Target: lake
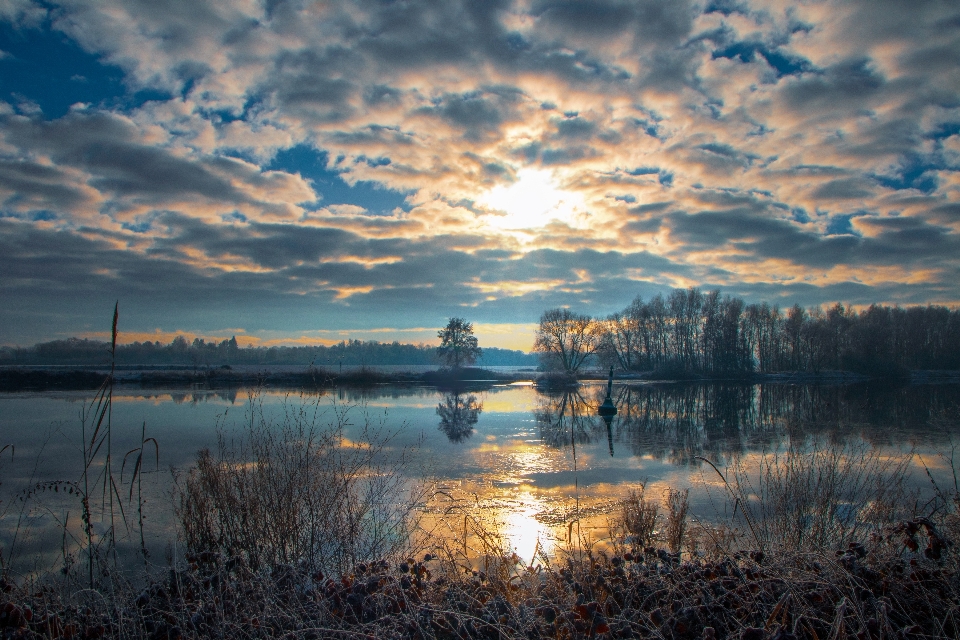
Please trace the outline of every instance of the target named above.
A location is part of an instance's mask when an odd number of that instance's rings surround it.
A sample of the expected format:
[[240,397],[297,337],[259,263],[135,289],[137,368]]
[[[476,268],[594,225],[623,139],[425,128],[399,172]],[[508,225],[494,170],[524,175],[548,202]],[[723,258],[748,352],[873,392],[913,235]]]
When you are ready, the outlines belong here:
[[[580,537],[602,541],[621,498],[644,483],[648,495],[661,496],[668,488],[689,489],[692,516],[708,522],[730,517],[721,480],[704,458],[723,470],[738,462],[749,470],[766,453],[784,451],[791,446],[839,448],[876,447],[887,455],[913,453],[911,483],[920,490],[931,488],[927,470],[938,483],[954,488],[950,456],[959,435],[960,386],[865,384],[838,386],[770,384],[660,384],[633,382],[613,385],[618,412],[608,427],[595,413],[606,392],[606,384],[585,383],[575,392],[543,392],[528,383],[484,385],[458,390],[392,385],[311,393],[287,389],[188,389],[148,390],[119,387],[114,391],[111,444],[118,499],[132,528],[119,544],[121,553],[131,554],[139,545],[136,498],[129,485],[142,435],[157,441],[146,445],[141,482],[146,545],[155,564],[178,554],[174,522],[174,489],[201,449],[242,436],[253,407],[278,424],[286,413],[309,411],[321,424],[344,416],[346,441],[359,437],[364,425],[373,425],[385,439],[384,457],[409,456],[405,471],[411,481],[432,480],[431,500],[422,509],[434,528],[444,514],[478,513],[520,557],[530,561],[538,549],[547,553],[571,534],[571,522],[576,521]],[[82,537],[79,500],[43,483],[56,480],[79,481],[83,469],[82,429],[92,432],[91,392],[37,392],[0,394],[0,446],[11,445],[0,457],[0,535],[4,561],[20,572],[54,570],[71,552],[71,540]]]

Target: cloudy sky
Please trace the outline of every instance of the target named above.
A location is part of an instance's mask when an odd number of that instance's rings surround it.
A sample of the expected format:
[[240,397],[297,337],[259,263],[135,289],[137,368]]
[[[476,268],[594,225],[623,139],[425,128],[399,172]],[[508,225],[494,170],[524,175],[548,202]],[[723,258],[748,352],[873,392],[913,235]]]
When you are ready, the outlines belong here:
[[259,343],[361,339],[428,341],[451,315],[476,322],[481,345],[530,348],[534,323],[544,309],[561,306],[601,316],[624,307],[633,299],[692,285],[775,304],[958,304],[960,287],[960,4],[947,0],[774,1],[508,0],[291,1],[277,0],[0,0],[0,344],[24,344],[69,336],[104,335],[117,299],[125,338],[170,340],[177,332]]

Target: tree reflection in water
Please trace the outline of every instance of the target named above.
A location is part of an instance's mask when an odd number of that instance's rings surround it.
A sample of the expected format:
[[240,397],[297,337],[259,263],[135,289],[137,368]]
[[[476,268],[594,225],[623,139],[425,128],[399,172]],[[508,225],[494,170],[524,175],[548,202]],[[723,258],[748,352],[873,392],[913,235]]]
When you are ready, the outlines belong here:
[[558,392],[538,392],[538,401],[535,416],[540,432],[540,436],[544,443],[555,448],[592,442],[605,432],[604,421],[595,414],[598,404],[592,396],[597,394],[595,389],[577,389]]
[[[763,450],[817,439],[839,447],[853,437],[874,445],[915,445],[937,436],[929,428],[943,422],[942,432],[949,432],[960,424],[960,388],[955,385],[890,385],[868,384],[847,385],[731,384],[615,384],[613,395],[618,412],[612,421],[612,445],[623,447],[632,455],[647,456],[681,465],[697,465],[696,456],[703,456],[721,465],[748,451]],[[592,385],[561,393],[538,391],[536,418],[543,443],[557,448],[596,442],[609,436],[597,409],[605,397],[604,385]]]
[[470,437],[482,411],[482,405],[473,394],[466,395],[458,391],[444,393],[443,401],[437,406],[436,413],[440,416],[439,429],[446,434],[451,442],[458,443]]

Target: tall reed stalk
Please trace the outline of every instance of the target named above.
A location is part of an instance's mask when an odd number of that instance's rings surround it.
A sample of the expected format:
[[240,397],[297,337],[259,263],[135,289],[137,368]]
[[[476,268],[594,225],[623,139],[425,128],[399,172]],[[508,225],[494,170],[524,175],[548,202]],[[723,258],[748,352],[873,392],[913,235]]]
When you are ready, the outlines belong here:
[[[123,524],[127,524],[123,503],[113,470],[113,430],[112,411],[116,366],[116,352],[118,332],[119,305],[117,301],[113,314],[110,349],[110,372],[98,389],[90,405],[81,412],[81,424],[83,467],[80,484],[76,488],[81,497],[83,530],[87,563],[87,578],[91,589],[95,588],[95,565],[102,560],[104,574],[109,574],[109,565],[117,566],[117,511]],[[93,509],[91,503],[92,492],[99,492],[103,531],[100,535],[96,535]],[[102,467],[98,475],[93,475],[93,470],[102,460]],[[93,431],[88,434],[88,421]],[[99,457],[103,449],[103,458]]]

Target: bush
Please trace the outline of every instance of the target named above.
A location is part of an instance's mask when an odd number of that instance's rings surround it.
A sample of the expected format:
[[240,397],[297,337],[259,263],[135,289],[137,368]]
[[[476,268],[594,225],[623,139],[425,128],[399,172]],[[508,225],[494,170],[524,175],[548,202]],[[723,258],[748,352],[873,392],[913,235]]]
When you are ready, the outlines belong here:
[[387,448],[392,435],[380,425],[372,425],[365,414],[360,432],[351,442],[345,434],[349,416],[357,410],[336,405],[327,412],[320,410],[319,400],[301,396],[299,403],[284,401],[282,423],[274,424],[265,417],[259,393],[249,396],[245,433],[235,440],[220,432],[216,453],[205,449],[198,454],[196,467],[187,474],[179,493],[177,513],[184,542],[190,553],[215,552],[242,559],[251,568],[295,563],[330,573],[342,573],[359,562],[394,555],[406,545],[417,498],[402,473],[407,457],[387,461]]
[[535,385],[541,389],[567,389],[578,386],[578,380],[575,373],[562,371],[545,372],[538,376],[535,381]]
[[914,516],[904,483],[911,456],[887,457],[877,450],[861,447],[825,448],[814,442],[809,448],[794,446],[784,453],[763,455],[759,458],[758,470],[751,473],[740,463],[732,468],[731,490],[753,538],[752,544],[770,549],[810,550],[841,549],[871,533],[877,533],[881,526]]

